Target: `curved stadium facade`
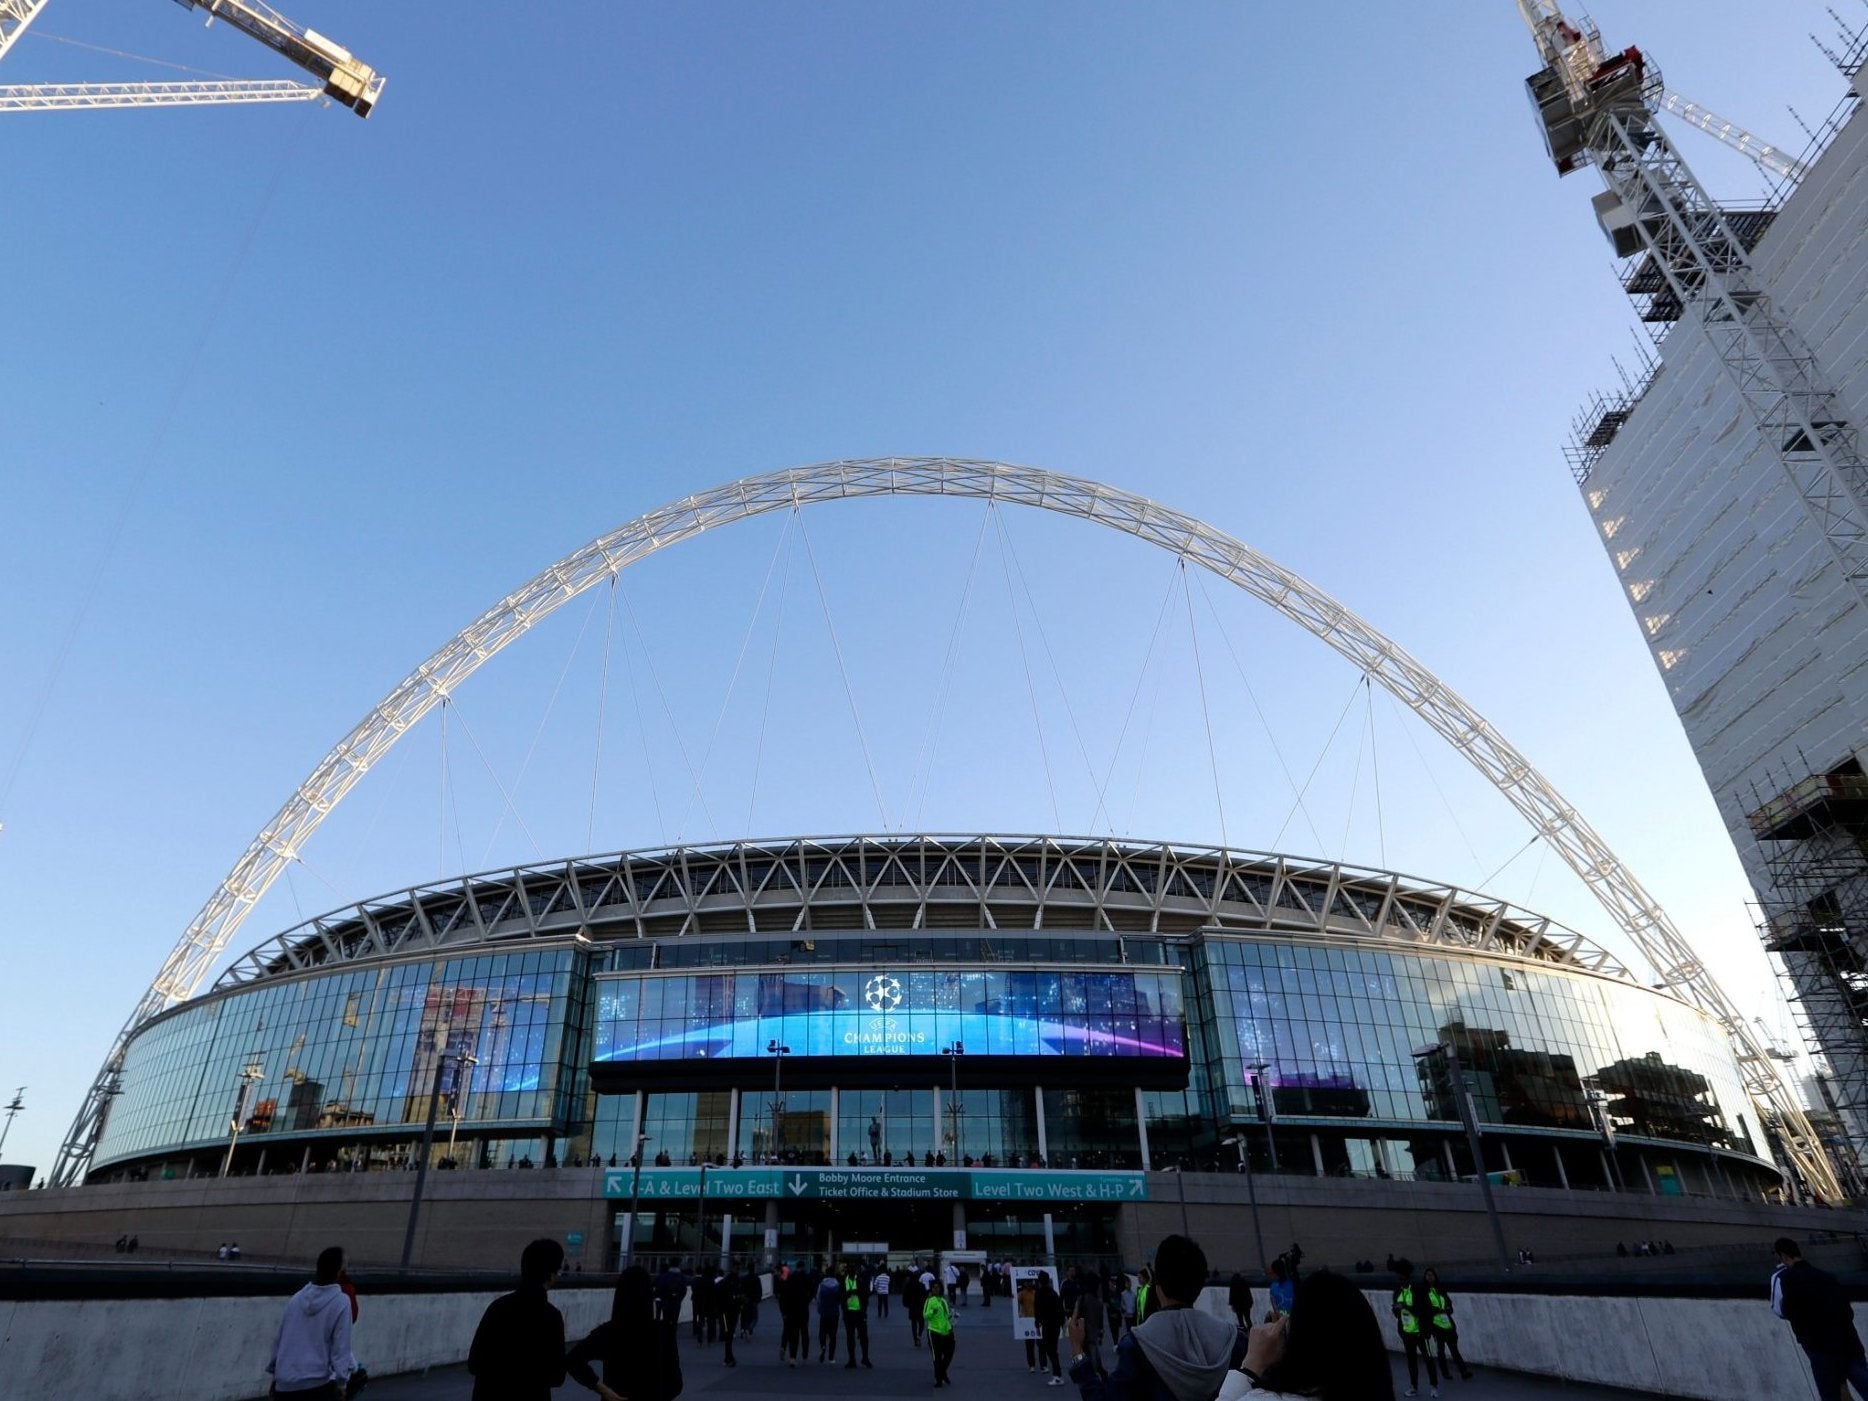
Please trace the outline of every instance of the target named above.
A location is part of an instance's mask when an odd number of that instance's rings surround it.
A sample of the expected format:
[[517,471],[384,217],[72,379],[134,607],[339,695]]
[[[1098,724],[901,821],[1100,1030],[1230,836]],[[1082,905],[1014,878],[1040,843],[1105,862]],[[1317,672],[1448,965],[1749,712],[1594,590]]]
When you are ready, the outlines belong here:
[[[1640,983],[1603,951],[1551,921],[1481,897],[1383,872],[1262,854],[1097,839],[861,836],[675,848],[569,860],[413,889],[308,921],[247,952],[209,990],[142,1027],[130,1045],[89,1181],[397,1169],[412,1165],[432,1103],[440,1110],[431,1161],[442,1168],[626,1167],[640,1133],[653,1195],[661,1167],[1062,1170],[1235,1166],[1325,1177],[1452,1180],[1474,1173],[1453,1087],[1462,1075],[1481,1129],[1486,1170],[1529,1185],[1756,1196],[1778,1181],[1724,1034],[1710,1018]],[[1018,1208],[976,1188],[963,1213],[973,1235],[1023,1234]],[[783,1246],[816,1239],[807,1200],[767,1212]],[[641,1240],[682,1243],[679,1219],[640,1220]],[[924,1229],[946,1240],[946,1201]]]

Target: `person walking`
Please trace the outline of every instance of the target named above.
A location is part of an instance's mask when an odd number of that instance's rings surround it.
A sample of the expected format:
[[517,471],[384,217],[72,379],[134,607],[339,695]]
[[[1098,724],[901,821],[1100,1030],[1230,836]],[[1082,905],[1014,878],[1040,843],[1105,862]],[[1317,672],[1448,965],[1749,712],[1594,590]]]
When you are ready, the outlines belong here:
[[834,1266],[822,1276],[816,1290],[816,1305],[818,1316],[818,1343],[820,1364],[835,1361],[839,1320],[842,1309],[843,1284]]
[[928,1295],[923,1306],[923,1317],[934,1369],[934,1388],[952,1384],[948,1374],[955,1351],[952,1316],[940,1282],[936,1279],[928,1288]]
[[929,1295],[919,1272],[911,1268],[906,1272],[902,1288],[904,1303],[911,1331],[911,1344],[919,1349],[926,1328],[925,1317],[925,1305]]
[[799,1361],[809,1357],[810,1315],[816,1287],[808,1272],[799,1264],[792,1268],[778,1289],[782,1329],[780,1357],[795,1369]]
[[741,1278],[741,1337],[751,1339],[757,1324],[760,1304],[764,1293],[760,1273],[755,1267],[747,1271]]
[[352,1308],[338,1281],[344,1271],[345,1257],[341,1247],[332,1246],[322,1251],[316,1261],[313,1279],[292,1296],[285,1309],[266,1370],[272,1376],[271,1395],[277,1398],[301,1398],[305,1401],[341,1401],[353,1375],[359,1372],[352,1351]]
[[713,1272],[704,1267],[694,1272],[691,1285],[692,1313],[692,1332],[695,1342],[713,1343],[717,1327],[717,1293]]
[[1037,1364],[1041,1372],[1047,1365],[1052,1373],[1048,1385],[1063,1386],[1064,1382],[1059,1352],[1059,1339],[1065,1325],[1065,1315],[1060,1294],[1052,1286],[1049,1271],[1039,1271],[1034,1302],[1034,1320],[1039,1331]]
[[1253,1293],[1243,1274],[1235,1271],[1228,1282],[1228,1304],[1240,1329],[1249,1329],[1252,1325]]
[[720,1331],[724,1344],[723,1364],[735,1368],[734,1341],[739,1331],[744,1300],[744,1288],[737,1261],[731,1261],[725,1274],[715,1281],[715,1295],[720,1323]]
[[548,1292],[564,1263],[564,1250],[554,1239],[543,1238],[530,1242],[521,1254],[519,1288],[490,1302],[476,1330],[469,1352],[468,1371],[474,1378],[472,1401],[548,1401],[552,1389],[563,1384],[567,1372],[563,1315],[548,1301]]
[[1451,1369],[1448,1364],[1448,1351],[1463,1380],[1470,1380],[1474,1376],[1460,1352],[1451,1296],[1441,1286],[1436,1269],[1429,1267],[1423,1271],[1422,1283],[1427,1292],[1430,1335],[1435,1347],[1442,1376],[1451,1377]]
[[[570,1349],[564,1363],[568,1375],[599,1395],[602,1401],[673,1401],[683,1386],[675,1323],[656,1318],[654,1286],[645,1267],[632,1265],[620,1275],[614,1292],[610,1319]],[[601,1378],[590,1364],[594,1362],[601,1364]]]
[[1405,1395],[1411,1397],[1418,1395],[1419,1367],[1424,1360],[1432,1398],[1439,1396],[1439,1372],[1427,1338],[1429,1312],[1425,1288],[1412,1283],[1413,1266],[1406,1258],[1395,1263],[1396,1288],[1393,1293],[1392,1311],[1405,1353],[1409,1377],[1409,1388]]
[[842,1282],[843,1294],[842,1301],[845,1338],[846,1369],[855,1369],[858,1365],[858,1347],[860,1342],[862,1367],[871,1368],[867,1322],[867,1288],[854,1263],[846,1263]]
[[889,1317],[891,1280],[887,1267],[876,1269],[871,1286],[875,1300],[878,1320]]
[[1158,1398],[1210,1398],[1217,1394],[1229,1368],[1236,1366],[1247,1356],[1247,1339],[1234,1325],[1194,1307],[1209,1275],[1206,1257],[1197,1243],[1180,1235],[1169,1235],[1156,1248],[1151,1282],[1152,1306],[1147,1315],[1117,1344],[1115,1364],[1105,1376],[1099,1375],[1087,1351],[1083,1320],[1072,1320],[1069,1336],[1073,1354],[1069,1378],[1078,1385],[1082,1401],[1154,1401]]
[[1868,1398],[1868,1357],[1853,1321],[1852,1308],[1835,1278],[1804,1260],[1799,1245],[1788,1237],[1776,1239],[1772,1247],[1779,1263],[1769,1282],[1774,1315],[1790,1323],[1795,1339],[1807,1355],[1819,1397],[1845,1401],[1847,1386],[1852,1386],[1859,1398]]
[[1099,1280],[1092,1278],[1085,1281],[1077,1296],[1072,1313],[1073,1320],[1081,1321],[1082,1351],[1089,1359],[1098,1375],[1106,1373],[1099,1353],[1103,1337],[1105,1308]]
[[1134,1305],[1130,1313],[1130,1327],[1134,1328],[1144,1321],[1150,1311],[1153,1279],[1149,1267],[1144,1267],[1138,1272]]

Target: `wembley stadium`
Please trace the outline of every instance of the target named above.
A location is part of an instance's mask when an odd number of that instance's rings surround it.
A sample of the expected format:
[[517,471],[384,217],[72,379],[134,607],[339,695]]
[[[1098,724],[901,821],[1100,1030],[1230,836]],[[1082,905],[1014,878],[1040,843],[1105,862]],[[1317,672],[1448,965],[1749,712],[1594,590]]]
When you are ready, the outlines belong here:
[[[1225,849],[1033,836],[855,836],[685,847],[573,859],[424,886],[327,914],[276,935],[232,963],[210,990],[147,1022],[129,1041],[89,1183],[378,1174],[410,1168],[427,1132],[433,1168],[510,1185],[573,1174],[604,1183],[609,1240],[628,1229],[631,1194],[656,1204],[635,1216],[638,1249],[714,1249],[733,1228],[700,1199],[724,1198],[781,1253],[856,1240],[945,1248],[958,1230],[976,1247],[1097,1252],[1116,1243],[1118,1214],[1162,1168],[1411,1184],[1474,1178],[1518,1186],[1760,1201],[1778,1181],[1727,1039],[1714,1019],[1641,983],[1599,947],[1542,917],[1472,894],[1381,871]],[[1037,1211],[1019,1183],[1041,1182],[1058,1215]],[[1470,1139],[1457,1109],[1462,1084],[1480,1133]]]

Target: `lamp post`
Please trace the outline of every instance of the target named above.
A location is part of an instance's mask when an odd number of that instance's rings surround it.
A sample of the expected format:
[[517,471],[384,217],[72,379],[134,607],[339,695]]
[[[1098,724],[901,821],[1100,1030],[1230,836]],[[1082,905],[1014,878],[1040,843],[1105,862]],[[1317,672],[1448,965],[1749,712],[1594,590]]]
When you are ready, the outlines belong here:
[[1260,1214],[1255,1192],[1255,1173],[1249,1164],[1246,1134],[1239,1130],[1232,1136],[1222,1140],[1222,1146],[1235,1146],[1239,1157],[1239,1170],[1246,1175],[1248,1184],[1248,1197],[1254,1232],[1258,1260],[1261,1266],[1266,1262],[1266,1256]]
[[410,1268],[438,1114],[444,1070],[451,1059],[456,1062],[456,1082],[460,1074],[460,1063],[469,1058],[466,1051],[452,1052],[448,1049],[449,1042],[444,1040],[436,1061],[429,1105],[417,1160],[417,1173],[406,1226],[400,1268],[405,1274]]
[[1586,1089],[1586,1097],[1592,1117],[1602,1139],[1616,1190],[1625,1194],[1626,1188],[1619,1163],[1619,1157],[1614,1128],[1607,1111],[1609,1096],[1597,1087]]
[[1501,1271],[1509,1273],[1510,1259],[1488,1172],[1486,1168],[1477,1125],[1467,1090],[1463,1069],[1456,1048],[1450,1040],[1415,1048],[1412,1055],[1418,1061],[1437,1055],[1445,1056],[1457,1111],[1464,1129],[1493,1234]]
[[219,1176],[225,1179],[229,1174],[240,1134],[247,1101],[252,1086],[263,1078],[263,1069],[255,1059],[244,1066],[238,1077],[240,1083],[230,1121],[230,1141]]
[[956,1166],[961,1159],[960,1110],[957,1094],[957,1069],[960,1057],[965,1054],[963,1043],[957,1040],[941,1050],[941,1054],[948,1059],[950,1066],[950,1098],[949,1111],[951,1123],[951,1141],[954,1148],[953,1160]]
[[632,1266],[639,1204],[639,1186],[644,1148],[651,1136],[638,1132],[632,1161],[633,1165],[630,1208],[626,1232],[622,1269],[626,1270]]
[[13,1118],[24,1109],[23,1094],[27,1086],[19,1086],[13,1098],[5,1107],[5,1125],[0,1127],[0,1150],[3,1150],[5,1140],[10,1130]]
[[783,1111],[783,1103],[781,1095],[783,1057],[791,1052],[790,1048],[773,1039],[768,1042],[766,1052],[774,1057],[774,1087],[771,1114],[771,1141],[769,1145],[769,1156],[774,1163],[780,1161],[780,1117]]
[[464,1086],[469,1069],[480,1062],[478,1058],[464,1052],[460,1056],[454,1084],[450,1094],[450,1135],[448,1149],[448,1160],[451,1164],[454,1160],[458,1129],[462,1116],[462,1103],[464,1096]]
[[1252,1080],[1259,1106],[1259,1116],[1265,1125],[1268,1145],[1270,1171],[1276,1173],[1279,1169],[1273,1125],[1274,1114],[1272,1101],[1264,1077],[1270,1067],[1268,1063],[1260,1061],[1248,1064],[1244,1069],[1253,1072]]

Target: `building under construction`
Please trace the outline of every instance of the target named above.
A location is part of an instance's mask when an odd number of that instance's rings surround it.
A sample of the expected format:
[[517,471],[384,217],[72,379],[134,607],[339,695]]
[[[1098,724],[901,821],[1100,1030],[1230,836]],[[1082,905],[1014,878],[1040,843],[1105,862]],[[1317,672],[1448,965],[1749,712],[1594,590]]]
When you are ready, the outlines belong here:
[[[1652,59],[1636,47],[1612,53],[1591,24],[1542,0],[1519,0],[1546,64],[1527,84],[1558,173],[1594,166],[1606,187],[1592,202],[1654,351],[1616,395],[1595,397],[1578,418],[1569,454],[1576,479],[1761,904],[1761,931],[1802,1008],[1827,1073],[1818,1080],[1839,1176],[1859,1194],[1865,1189],[1854,1153],[1868,1143],[1868,734],[1868,471],[1860,433],[1868,414],[1868,128],[1860,113],[1868,35],[1838,35],[1829,54],[1841,74],[1841,103],[1800,158],[1769,147],[1668,93]],[[1737,208],[1707,195],[1660,124],[1673,111],[1751,156],[1778,181],[1763,206]]]

